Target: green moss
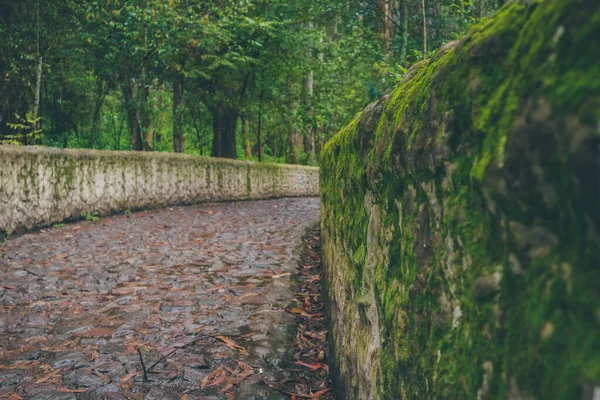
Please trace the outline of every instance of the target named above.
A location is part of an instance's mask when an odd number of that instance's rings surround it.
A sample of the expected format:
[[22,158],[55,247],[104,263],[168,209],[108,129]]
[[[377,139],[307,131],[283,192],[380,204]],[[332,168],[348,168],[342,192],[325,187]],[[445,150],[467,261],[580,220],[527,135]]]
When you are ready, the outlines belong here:
[[[592,206],[600,194],[595,177],[600,175],[597,128],[600,123],[600,42],[600,11],[596,2],[588,0],[529,1],[508,3],[495,17],[473,28],[461,41],[414,67],[387,100],[366,109],[322,149],[320,168],[324,257],[328,276],[342,277],[349,295],[347,299],[329,298],[349,320],[359,314],[353,310],[375,294],[381,343],[370,377],[374,387],[365,389],[379,398],[475,398],[479,391],[489,398],[516,396],[565,399],[579,398],[584,388],[600,379],[599,293],[600,277],[595,267],[600,256],[596,233],[600,230],[600,210]],[[363,363],[365,339],[355,339],[341,327],[335,331],[346,338],[334,337],[339,366],[348,383],[362,381],[348,376],[359,371],[344,366]],[[363,293],[364,269],[369,256],[380,261],[374,267],[375,282],[371,293]],[[380,209],[378,231],[369,232],[370,213]],[[498,288],[486,288],[481,281],[500,272]],[[375,240],[385,256],[368,253],[367,240]]]

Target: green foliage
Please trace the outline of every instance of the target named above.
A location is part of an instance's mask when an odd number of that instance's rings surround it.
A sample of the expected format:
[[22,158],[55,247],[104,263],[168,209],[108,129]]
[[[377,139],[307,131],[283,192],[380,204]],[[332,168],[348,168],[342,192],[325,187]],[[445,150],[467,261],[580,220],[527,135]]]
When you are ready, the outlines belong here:
[[42,137],[42,130],[37,128],[37,126],[41,119],[40,117],[34,119],[32,113],[27,113],[24,118],[17,114],[14,115],[16,122],[10,122],[6,123],[7,127],[14,132],[4,136],[2,140],[0,140],[0,144],[11,144],[15,145],[26,144],[32,144],[39,143]]
[[[221,134],[227,142],[235,141],[234,151],[227,156],[283,162],[314,163],[324,143],[369,102],[388,94],[410,65],[422,58],[422,28],[420,2],[415,0],[389,0],[391,15],[385,18],[379,6],[383,1],[310,0],[190,1],[176,0],[78,1],[44,2],[36,0],[10,1],[0,4],[0,32],[4,39],[0,47],[0,76],[5,77],[0,90],[0,114],[8,117],[0,120],[0,140],[6,143],[33,144],[62,147],[172,151],[177,141],[172,136],[178,132],[185,137],[184,152],[208,155]],[[485,6],[462,0],[437,0],[427,4],[430,49],[434,49],[495,8],[495,1],[486,1]],[[35,90],[40,57],[43,61],[41,81],[40,127],[30,131],[16,115],[30,115],[35,107]],[[381,30],[393,19],[389,50],[383,43]],[[173,104],[176,82],[183,83],[183,104]],[[175,117],[174,110],[184,110]]]
[[91,212],[82,212],[81,215],[86,221],[94,222],[98,220],[99,220],[99,214],[97,211],[93,211]]

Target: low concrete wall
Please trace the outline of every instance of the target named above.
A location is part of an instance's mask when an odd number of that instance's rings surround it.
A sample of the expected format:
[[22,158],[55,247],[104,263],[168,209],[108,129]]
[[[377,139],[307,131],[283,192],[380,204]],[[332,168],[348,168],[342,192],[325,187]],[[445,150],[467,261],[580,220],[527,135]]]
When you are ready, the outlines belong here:
[[212,201],[259,199],[282,197],[318,196],[318,168],[292,165],[265,164],[169,153],[116,152],[104,151],[72,150],[32,147],[0,146],[0,230],[11,232],[19,229],[45,225],[80,216],[82,212],[96,211],[103,213],[123,210]]

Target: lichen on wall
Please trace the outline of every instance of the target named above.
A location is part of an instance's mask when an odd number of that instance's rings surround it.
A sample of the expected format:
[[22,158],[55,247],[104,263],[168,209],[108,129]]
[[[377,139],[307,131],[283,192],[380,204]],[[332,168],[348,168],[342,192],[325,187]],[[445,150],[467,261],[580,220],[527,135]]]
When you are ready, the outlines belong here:
[[277,197],[318,196],[318,169],[313,167],[265,164],[168,153],[119,152],[79,150],[66,150],[32,147],[0,146],[0,233],[46,225],[93,212],[103,213],[179,204],[191,204],[204,201],[263,199]]
[[326,145],[321,157],[322,244],[332,329],[331,334],[335,363],[334,376],[341,399],[469,398],[486,399],[579,399],[600,388],[600,180],[600,2],[588,0],[532,0],[508,2],[494,17],[475,26],[462,39],[444,46],[432,59],[413,66],[391,95],[368,107]]

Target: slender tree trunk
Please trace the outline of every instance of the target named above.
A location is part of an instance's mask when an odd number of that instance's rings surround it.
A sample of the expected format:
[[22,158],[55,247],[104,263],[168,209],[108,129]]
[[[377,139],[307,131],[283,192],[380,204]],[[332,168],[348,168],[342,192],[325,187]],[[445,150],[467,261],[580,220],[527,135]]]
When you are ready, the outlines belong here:
[[423,56],[424,60],[427,60],[427,24],[426,17],[425,4],[425,0],[421,0],[422,15],[423,27]]
[[391,44],[391,25],[392,17],[391,13],[390,0],[383,0],[382,8],[384,15],[383,37],[384,39],[384,53],[389,55]]
[[130,150],[140,151],[143,150],[143,145],[140,127],[140,112],[139,101],[134,100],[133,82],[128,78],[127,81],[122,85],[122,89],[127,115],[130,132]]
[[159,115],[157,127],[155,130],[154,141],[156,143],[162,142],[162,134],[164,129],[166,117],[165,108],[165,97],[167,89],[165,82],[161,86],[159,100],[158,111]]
[[40,102],[41,88],[42,70],[43,66],[43,58],[40,54],[39,58],[39,62],[37,70],[36,85],[35,100],[33,114],[33,130],[38,130],[38,121],[37,121],[39,109]]
[[220,106],[218,105],[211,108],[211,112],[213,119],[213,143],[211,155],[212,157],[237,158],[237,152],[236,131],[239,112],[236,108],[228,106]]
[[310,165],[316,165],[315,140],[315,126],[313,118],[314,114],[312,104],[312,99],[314,92],[314,72],[310,71],[305,82],[306,96],[305,102],[307,107],[307,117],[308,115],[307,132],[305,150],[308,155],[308,161]]
[[261,137],[263,106],[263,102],[264,90],[261,90],[259,97],[259,111],[258,115],[257,138],[257,145],[258,159],[260,163],[262,160],[263,150],[262,148]]
[[91,136],[88,142],[90,148],[94,148],[97,141],[98,135],[99,122],[102,109],[104,102],[109,91],[108,86],[103,84],[102,80],[97,77],[96,88],[96,94],[94,110],[92,118]]
[[152,122],[149,102],[150,94],[150,85],[147,79],[147,67],[144,65],[142,72],[142,78],[138,87],[138,107],[140,111],[140,119],[141,125],[140,130],[143,141],[142,140],[143,151],[152,151]]
[[407,4],[408,0],[402,0],[401,2],[402,18],[403,22],[402,27],[402,35],[400,59],[400,64],[404,67],[406,67],[408,42],[408,21],[409,23],[408,14],[408,9]]
[[242,134],[244,141],[245,158],[247,159],[251,159],[252,157],[252,153],[250,140],[249,129],[249,120],[245,112],[241,113],[242,130]]
[[184,86],[183,78],[177,77],[173,83],[173,125],[172,129],[173,135],[173,147],[175,152],[183,153],[184,151],[185,138],[184,127],[184,105],[183,96],[184,92],[183,84]]
[[289,102],[288,105],[288,112],[289,126],[287,146],[287,153],[289,157],[286,154],[286,163],[288,159],[292,164],[296,164],[299,162],[299,158],[298,151],[302,149],[302,136],[297,126],[295,117],[294,116],[294,112],[295,106],[293,102]]

